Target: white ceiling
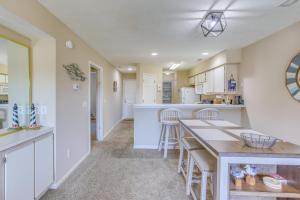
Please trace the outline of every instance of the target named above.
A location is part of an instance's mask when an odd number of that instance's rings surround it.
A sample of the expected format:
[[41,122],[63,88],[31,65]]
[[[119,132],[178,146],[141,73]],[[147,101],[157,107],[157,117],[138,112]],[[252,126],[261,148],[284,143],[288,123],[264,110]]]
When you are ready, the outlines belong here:
[[[289,8],[277,7],[285,0],[84,0],[39,0],[43,5],[67,25],[90,45],[116,66],[124,65],[126,66],[134,63],[157,64],[165,67],[169,62],[182,62],[181,70],[197,63],[199,58],[204,59],[217,53],[225,49],[234,48],[241,48],[300,20],[300,1]],[[226,10],[225,15],[228,25],[226,31],[220,36],[216,38],[205,38],[202,33],[200,27],[201,18],[207,13],[207,10]],[[159,52],[158,56],[152,57],[151,52]],[[202,52],[209,52],[209,56],[203,56]]]

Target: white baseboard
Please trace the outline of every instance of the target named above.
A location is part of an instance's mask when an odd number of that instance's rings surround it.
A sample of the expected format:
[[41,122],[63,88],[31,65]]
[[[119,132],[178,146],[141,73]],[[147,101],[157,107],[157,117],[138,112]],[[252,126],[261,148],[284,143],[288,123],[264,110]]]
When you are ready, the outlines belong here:
[[106,133],[105,131],[104,138],[104,139],[108,136],[117,125],[122,121],[124,120],[122,118],[118,120]]
[[134,147],[132,148],[137,149],[158,149],[158,145],[134,145]]
[[71,174],[86,158],[90,153],[91,152],[87,152],[72,168],[59,180],[54,182],[50,187],[50,189],[58,189],[59,187]]
[[[133,148],[136,149],[158,149],[158,145],[134,145]],[[179,149],[179,147],[175,146],[177,147],[171,146],[170,145],[168,149],[172,149],[170,150],[175,149]]]

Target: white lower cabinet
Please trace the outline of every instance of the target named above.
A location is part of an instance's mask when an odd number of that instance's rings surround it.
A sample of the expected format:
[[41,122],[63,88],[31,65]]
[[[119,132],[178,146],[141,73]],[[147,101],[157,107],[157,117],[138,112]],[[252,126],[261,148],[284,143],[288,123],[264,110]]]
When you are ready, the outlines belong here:
[[39,140],[35,142],[35,197],[38,198],[46,191],[53,182],[54,180],[54,172],[53,143],[53,137],[52,135],[40,140]]
[[54,157],[53,134],[49,134],[49,135],[42,137],[36,139],[28,143],[22,144],[0,153],[0,159],[2,159],[2,162],[0,162],[0,200],[31,200],[38,199],[48,190],[49,186],[53,183],[54,179]]
[[6,157],[5,166],[5,200],[34,200],[34,145],[35,144],[31,143],[24,146],[21,146],[17,148],[5,153],[5,159]]

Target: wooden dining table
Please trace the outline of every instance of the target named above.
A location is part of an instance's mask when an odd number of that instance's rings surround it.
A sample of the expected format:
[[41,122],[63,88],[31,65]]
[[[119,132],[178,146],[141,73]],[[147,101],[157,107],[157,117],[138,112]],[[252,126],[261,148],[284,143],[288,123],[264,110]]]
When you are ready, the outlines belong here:
[[266,134],[250,129],[246,129],[241,126],[225,120],[210,120],[188,119],[182,119],[180,122],[180,135],[182,137],[188,134],[192,135],[207,151],[216,158],[217,165],[216,172],[217,170],[216,186],[214,198],[218,200],[236,199],[232,197],[242,196],[246,196],[290,198],[300,198],[300,189],[291,185],[286,185],[280,191],[267,188],[262,182],[258,182],[255,186],[249,187],[245,184],[243,187],[238,189],[233,186],[230,176],[230,165],[237,165],[253,164],[258,165],[293,166],[300,167],[300,146],[288,142],[280,141],[273,147],[269,149],[259,149],[246,146],[240,141],[240,133],[251,133],[264,135]]

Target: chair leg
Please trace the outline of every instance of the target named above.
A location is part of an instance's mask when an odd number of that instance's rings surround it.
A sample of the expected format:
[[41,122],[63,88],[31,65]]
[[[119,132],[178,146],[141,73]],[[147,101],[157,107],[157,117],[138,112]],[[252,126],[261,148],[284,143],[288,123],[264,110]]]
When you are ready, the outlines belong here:
[[206,200],[207,184],[208,173],[204,171],[202,171],[201,176],[201,200]]
[[187,182],[186,183],[186,195],[190,195],[191,191],[192,184],[193,174],[193,173],[195,162],[193,158],[191,158],[188,166]]
[[162,147],[162,142],[163,144],[165,129],[165,125],[162,125],[160,137],[158,150],[161,151]]
[[169,140],[170,128],[167,124],[166,129],[165,137],[164,148],[164,158],[167,158],[167,154],[169,145]]
[[181,168],[183,164],[184,158],[184,147],[182,142],[180,139],[179,144],[180,149],[179,158],[178,169],[178,173],[182,172],[181,171]]

